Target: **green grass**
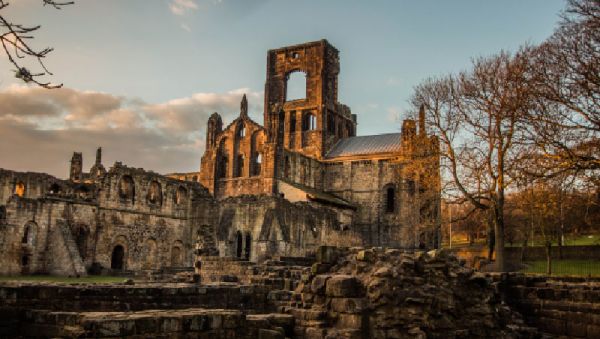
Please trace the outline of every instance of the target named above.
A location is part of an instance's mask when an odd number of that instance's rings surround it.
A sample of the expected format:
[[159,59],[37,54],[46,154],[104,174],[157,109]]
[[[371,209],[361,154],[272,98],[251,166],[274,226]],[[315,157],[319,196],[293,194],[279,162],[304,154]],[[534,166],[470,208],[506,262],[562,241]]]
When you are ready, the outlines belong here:
[[123,282],[127,279],[123,277],[101,276],[89,276],[77,278],[75,277],[62,277],[58,276],[38,275],[27,275],[25,276],[0,276],[0,282],[10,281],[33,282],[41,282],[64,283],[70,284],[77,283],[89,283],[93,284],[108,283],[119,283]]
[[[552,260],[552,275],[561,276],[600,276],[600,261],[596,260]],[[545,260],[543,261],[534,261],[523,263],[528,266],[520,272],[529,273],[546,274],[546,268],[547,264]]]

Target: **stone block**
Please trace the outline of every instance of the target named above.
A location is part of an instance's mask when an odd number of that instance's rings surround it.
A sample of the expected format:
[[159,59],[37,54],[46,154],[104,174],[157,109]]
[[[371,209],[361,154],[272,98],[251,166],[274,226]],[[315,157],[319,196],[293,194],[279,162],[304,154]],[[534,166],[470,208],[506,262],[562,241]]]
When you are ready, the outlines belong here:
[[367,300],[363,298],[332,298],[330,305],[331,310],[342,313],[359,313],[365,310],[367,306]]
[[336,263],[340,253],[338,248],[334,246],[321,246],[317,249],[316,254],[316,259],[318,263],[334,264]]
[[362,250],[357,253],[356,258],[359,261],[373,262],[375,259],[375,254],[373,250],[371,249],[367,249],[369,250]]
[[587,328],[587,338],[600,338],[600,326],[594,325],[588,325]]
[[315,294],[322,295],[325,293],[326,284],[327,282],[331,277],[331,275],[318,275],[316,276],[315,276],[311,283],[311,292]]
[[258,332],[258,339],[285,339],[285,335],[279,331],[267,329],[259,329]]
[[311,268],[311,272],[313,275],[327,273],[331,267],[331,264],[323,263],[314,263]]
[[587,324],[584,323],[567,321],[566,324],[567,326],[566,331],[566,335],[567,335],[571,337],[586,337],[587,329]]
[[356,277],[348,275],[335,275],[327,280],[326,287],[326,295],[330,297],[358,297],[363,294],[363,290],[362,285]]
[[314,328],[308,327],[310,328],[306,328],[304,337],[307,339],[321,339],[325,338],[326,330],[325,330],[321,328]]
[[352,314],[340,313],[337,318],[336,327],[342,329],[361,329],[363,325],[363,315],[359,314]]

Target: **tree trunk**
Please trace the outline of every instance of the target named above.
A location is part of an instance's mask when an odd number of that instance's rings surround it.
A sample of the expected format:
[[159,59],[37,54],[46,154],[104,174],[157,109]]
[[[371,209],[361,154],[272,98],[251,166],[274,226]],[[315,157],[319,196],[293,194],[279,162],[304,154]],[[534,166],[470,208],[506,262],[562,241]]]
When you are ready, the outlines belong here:
[[525,253],[527,246],[528,240],[526,237],[523,241],[522,247],[521,247],[520,264],[522,264],[525,258]]
[[551,248],[551,241],[546,241],[546,250],[547,266],[546,273],[549,275],[553,274],[552,273],[552,267]]
[[491,221],[488,217],[487,228],[487,236],[488,256],[488,260],[492,261],[495,249],[495,228]]
[[499,272],[504,272],[506,268],[505,266],[504,235],[504,221],[501,214],[501,209],[497,208],[495,211],[496,214],[495,219],[495,232],[496,262],[496,270]]

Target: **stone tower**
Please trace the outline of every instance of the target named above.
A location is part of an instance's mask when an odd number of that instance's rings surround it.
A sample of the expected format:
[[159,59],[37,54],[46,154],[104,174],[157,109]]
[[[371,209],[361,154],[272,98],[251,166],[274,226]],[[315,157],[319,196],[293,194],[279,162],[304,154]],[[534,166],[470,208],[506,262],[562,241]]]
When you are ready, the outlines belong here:
[[80,181],[82,180],[83,172],[82,167],[83,161],[81,152],[74,152],[71,160],[70,171],[69,179],[72,181]]
[[[337,102],[337,98],[339,66],[339,52],[325,40],[312,42],[270,50],[267,57],[267,76],[265,88],[264,123],[268,136],[269,142],[277,143],[279,147],[300,153],[313,158],[322,159],[335,142],[342,138],[354,136],[356,132],[356,117],[351,114],[348,107]],[[305,82],[305,97],[297,99],[288,98],[288,85],[292,78]]]
[[206,141],[206,146],[207,148],[215,146],[217,136],[221,133],[223,124],[221,117],[216,111],[210,116],[207,124]]

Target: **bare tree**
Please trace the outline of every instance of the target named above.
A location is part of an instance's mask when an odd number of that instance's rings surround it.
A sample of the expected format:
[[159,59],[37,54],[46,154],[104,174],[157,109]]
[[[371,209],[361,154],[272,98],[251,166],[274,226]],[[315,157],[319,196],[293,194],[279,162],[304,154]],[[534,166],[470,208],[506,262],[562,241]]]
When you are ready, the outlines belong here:
[[569,0],[558,28],[549,39],[531,52],[532,69],[535,73],[532,78],[537,98],[537,109],[531,111],[530,123],[532,127],[530,136],[536,147],[529,158],[535,158],[536,165],[534,173],[538,176],[554,175],[566,171],[587,171],[600,169],[600,0]]
[[505,190],[510,184],[510,174],[514,162],[518,157],[517,149],[524,117],[530,105],[528,63],[524,52],[520,52],[513,56],[503,53],[487,58],[474,60],[472,70],[458,74],[436,79],[430,79],[417,86],[411,101],[415,108],[424,105],[427,109],[426,119],[428,124],[440,138],[443,166],[451,180],[450,190],[446,194],[454,194],[457,199],[469,202],[474,209],[485,210],[493,227],[494,235],[490,242],[491,251],[496,247],[496,268],[501,271],[505,269],[504,246],[504,214]]
[[[3,14],[9,5],[9,0],[0,0],[0,42],[9,61],[16,67],[15,76],[21,79],[27,83],[34,83],[45,88],[60,88],[63,84],[53,84],[39,80],[42,76],[53,75],[45,66],[43,60],[54,48],[48,47],[41,50],[37,50],[31,47],[30,41],[34,39],[33,34],[40,29],[41,25],[28,26],[21,24],[14,23]],[[55,9],[60,9],[64,6],[70,5],[74,3],[73,1],[60,2],[53,0],[42,0],[42,4],[51,6]],[[23,59],[31,59],[35,60],[41,69],[40,71],[32,72],[22,64]]]

